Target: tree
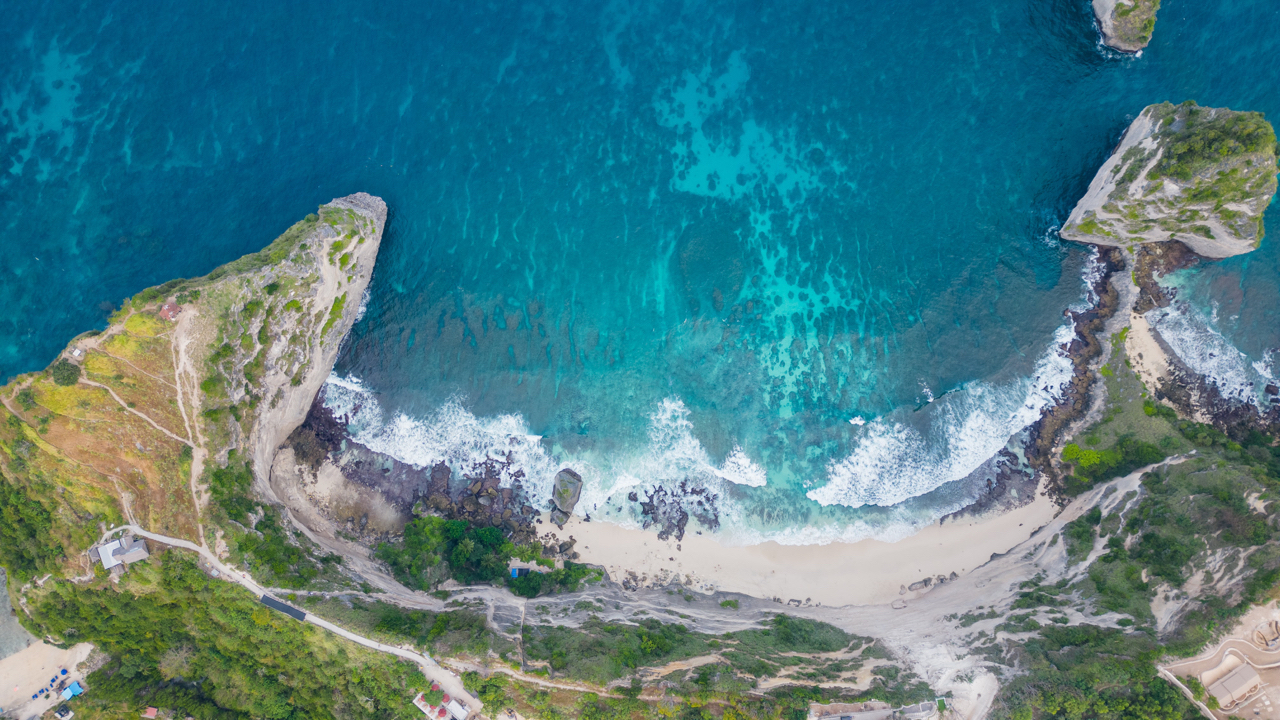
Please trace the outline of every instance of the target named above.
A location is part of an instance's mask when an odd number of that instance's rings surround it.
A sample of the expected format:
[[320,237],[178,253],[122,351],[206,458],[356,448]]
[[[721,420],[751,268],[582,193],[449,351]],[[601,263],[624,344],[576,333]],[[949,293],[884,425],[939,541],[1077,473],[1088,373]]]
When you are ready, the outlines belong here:
[[68,386],[73,385],[79,380],[81,373],[80,367],[64,359],[61,359],[51,367],[52,377],[55,383],[61,386]]

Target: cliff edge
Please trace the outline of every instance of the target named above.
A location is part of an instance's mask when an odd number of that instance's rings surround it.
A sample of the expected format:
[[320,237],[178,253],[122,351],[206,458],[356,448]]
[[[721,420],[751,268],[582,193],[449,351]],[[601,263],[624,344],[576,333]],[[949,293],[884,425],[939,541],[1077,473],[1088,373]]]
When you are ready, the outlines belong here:
[[1105,45],[1122,52],[1131,53],[1140,52],[1150,42],[1154,28],[1157,12],[1160,6],[1160,0],[1093,0],[1092,6]]
[[[223,547],[221,532],[205,533],[211,504],[219,506],[218,525],[251,529],[265,515],[252,496],[251,485],[270,498],[268,475],[275,450],[303,420],[357,316],[375,263],[388,211],[382,199],[360,193],[334,200],[292,226],[266,248],[222,266],[202,278],[174,280],[126,299],[104,329],[79,335],[47,370],[18,377],[0,390],[0,516],[15,520],[7,532],[0,532],[0,562],[22,579],[46,572],[69,575],[93,571],[82,551],[106,528],[130,521],[152,532]],[[261,525],[248,536],[272,535],[273,528]],[[310,568],[301,558],[290,558],[289,565]]]
[[1264,234],[1263,214],[1277,188],[1276,134],[1261,113],[1201,107],[1191,101],[1176,106],[1169,103],[1147,106],[1126,131],[1121,142],[1094,177],[1085,196],[1076,205],[1059,234],[1065,239],[1123,248],[1142,243],[1179,240],[1204,257],[1221,258],[1249,252],[1258,246]]

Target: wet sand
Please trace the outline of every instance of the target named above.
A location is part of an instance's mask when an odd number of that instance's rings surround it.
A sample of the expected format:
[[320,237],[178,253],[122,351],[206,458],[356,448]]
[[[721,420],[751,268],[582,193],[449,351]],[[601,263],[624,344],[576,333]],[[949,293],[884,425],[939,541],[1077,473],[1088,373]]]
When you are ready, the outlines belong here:
[[1039,493],[1033,503],[997,516],[929,526],[913,536],[891,543],[874,540],[823,545],[785,546],[773,542],[741,547],[723,546],[710,536],[686,535],[682,541],[658,539],[657,533],[573,518],[556,535],[563,540],[573,535],[581,562],[604,566],[614,581],[625,582],[630,578],[642,585],[660,586],[674,580],[693,590],[730,592],[828,606],[888,604],[899,598],[912,599],[917,593],[901,589],[927,577],[963,575],[988,562],[994,554],[1004,554],[1054,518],[1058,507],[1046,496]]

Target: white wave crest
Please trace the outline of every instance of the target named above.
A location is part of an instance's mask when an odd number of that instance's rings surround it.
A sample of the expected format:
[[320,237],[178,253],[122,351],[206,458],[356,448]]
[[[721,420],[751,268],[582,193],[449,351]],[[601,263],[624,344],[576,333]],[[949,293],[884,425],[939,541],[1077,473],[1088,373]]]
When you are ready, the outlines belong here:
[[546,450],[541,437],[531,433],[522,417],[510,414],[478,418],[454,398],[421,419],[398,413],[388,417],[374,393],[357,378],[344,378],[334,373],[326,382],[324,403],[339,419],[344,417],[353,440],[375,451],[424,469],[442,462],[455,469],[468,468],[489,459],[512,460],[501,484],[509,487],[517,470],[524,471],[523,487],[534,501],[550,497],[555,475],[564,464],[574,468],[584,479],[583,495],[575,511],[581,515],[607,504],[612,498],[638,488],[670,487],[685,481],[689,486],[723,493],[730,484],[759,488],[767,483],[766,471],[738,445],[718,467],[694,435],[689,410],[678,397],[662,399],[650,416],[649,445],[620,458],[599,458],[589,455],[561,458]]
[[729,488],[725,483],[750,487],[763,487],[767,481],[766,471],[748,456],[741,446],[736,446],[720,465],[716,465],[705,449],[693,434],[693,426],[688,408],[679,397],[667,397],[660,401],[650,416],[648,447],[628,457],[595,460],[598,464],[611,471],[615,480],[597,485],[601,497],[590,497],[594,504],[602,505],[621,491],[640,487],[673,486],[684,481],[691,487],[723,492]]
[[522,418],[513,414],[479,418],[452,399],[423,418],[414,418],[399,412],[388,418],[373,393],[356,378],[343,378],[335,374],[326,381],[324,404],[338,417],[347,419],[349,433],[355,441],[375,451],[423,469],[443,462],[454,468],[469,467],[489,459],[512,460],[512,464],[502,482],[504,487],[510,487],[513,471],[524,470],[523,485],[533,498],[548,496],[559,465],[541,444],[541,437],[530,433]]
[[727,456],[717,473],[722,478],[736,484],[751,487],[764,487],[767,482],[767,473],[762,467],[749,458],[740,446],[735,446],[734,450]]
[[1178,302],[1168,307],[1154,309],[1145,314],[1148,320],[1178,357],[1194,372],[1201,375],[1225,397],[1259,406],[1263,402],[1261,393],[1266,384],[1275,382],[1275,367],[1271,357],[1265,355],[1261,361],[1253,361],[1214,328],[1216,308],[1208,319],[1185,302]]
[[828,464],[829,483],[806,493],[809,498],[823,505],[843,505],[854,508],[869,505],[888,507],[934,490],[947,483],[964,478],[1007,445],[1010,438],[1039,418],[1043,410],[1061,399],[1064,386],[1072,377],[1073,366],[1062,347],[1074,337],[1074,329],[1066,324],[1056,331],[1053,343],[1037,364],[1033,376],[999,386],[985,382],[973,383],[930,404],[921,428],[911,425],[903,412],[869,422],[851,455]]
[[361,298],[360,304],[357,311],[353,324],[358,324],[366,314],[371,295],[370,287],[366,286]]

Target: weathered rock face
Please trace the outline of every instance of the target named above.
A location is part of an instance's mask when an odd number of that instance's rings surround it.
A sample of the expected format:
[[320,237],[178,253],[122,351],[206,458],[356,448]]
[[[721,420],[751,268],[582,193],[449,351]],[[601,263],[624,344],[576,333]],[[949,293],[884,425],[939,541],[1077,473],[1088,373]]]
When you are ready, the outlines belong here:
[[[383,502],[404,513],[405,519],[431,514],[450,519],[460,519],[478,527],[492,526],[500,529],[515,542],[529,542],[537,536],[533,525],[537,514],[523,488],[523,473],[511,458],[493,458],[454,469],[442,462],[430,467],[417,467],[367,448],[348,436],[346,428],[349,418],[335,416],[325,404],[322,388],[303,424],[290,436],[287,448],[296,464],[304,466],[301,488],[316,502],[322,494],[312,488],[330,470],[352,486],[375,491]],[[342,520],[343,516],[333,516],[331,520]]]
[[1263,235],[1263,214],[1276,190],[1276,135],[1261,114],[1218,108],[1202,108],[1190,102],[1177,106],[1167,103],[1148,106],[1128,128],[1119,146],[1097,172],[1085,196],[1078,203],[1059,234],[1065,239],[1101,245],[1127,247],[1148,242],[1181,241],[1202,257],[1219,258],[1246,253],[1257,247]]
[[582,477],[569,468],[564,468],[557,475],[553,484],[552,501],[555,507],[550,515],[551,521],[562,527],[568,519],[580,497],[583,484]]
[[307,293],[294,298],[301,306],[300,319],[313,318],[309,334],[298,334],[304,359],[294,371],[268,354],[268,367],[260,381],[260,396],[271,400],[259,416],[249,437],[255,475],[263,489],[269,487],[266,481],[276,451],[305,418],[320,388],[331,372],[342,342],[354,323],[373,270],[387,216],[387,205],[380,199],[363,192],[331,201],[321,209],[320,218],[311,234],[302,244],[314,260],[315,279]]
[[1160,0],[1093,0],[1092,4],[1103,38],[1104,44],[1120,52],[1135,53],[1146,47],[1152,36]]

